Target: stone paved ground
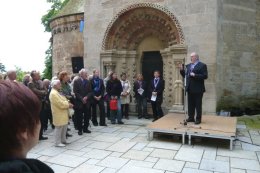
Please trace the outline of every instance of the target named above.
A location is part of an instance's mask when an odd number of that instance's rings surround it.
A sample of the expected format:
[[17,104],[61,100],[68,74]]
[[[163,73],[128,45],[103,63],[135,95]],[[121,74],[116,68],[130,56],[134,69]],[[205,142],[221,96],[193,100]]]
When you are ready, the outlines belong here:
[[260,155],[260,147],[248,143],[260,144],[260,135],[259,131],[247,131],[244,125],[238,125],[238,135],[240,139],[249,143],[235,142],[235,146],[233,151],[229,151],[229,145],[228,141],[207,139],[194,139],[192,146],[181,144],[181,140],[177,137],[161,135],[157,136],[151,141],[147,141],[147,132],[145,128],[147,124],[151,123],[151,120],[139,120],[132,116],[130,120],[125,120],[126,125],[114,125],[108,124],[108,127],[91,127],[92,133],[79,136],[72,126],[70,126],[73,137],[69,138],[70,144],[63,148],[54,147],[53,130],[49,129],[45,134],[49,137],[49,140],[40,143],[34,148],[30,152],[27,157],[30,158],[37,158],[51,166],[57,173],[64,173],[68,172],[77,173],[112,173],[116,172],[121,173],[171,173],[173,172],[192,173],[260,173],[260,167],[259,163]]

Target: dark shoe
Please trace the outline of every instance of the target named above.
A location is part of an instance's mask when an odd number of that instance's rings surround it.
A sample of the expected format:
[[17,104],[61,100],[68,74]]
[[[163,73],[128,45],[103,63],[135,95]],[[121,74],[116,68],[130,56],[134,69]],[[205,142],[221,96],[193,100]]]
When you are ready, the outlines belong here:
[[72,137],[72,135],[68,133],[67,132],[66,137]]
[[84,134],[80,131],[79,130],[78,135],[82,136],[80,135]]
[[91,131],[87,129],[83,130],[84,133],[91,133]]
[[67,131],[71,131],[71,129],[69,128],[67,128]]
[[129,117],[128,116],[124,117],[128,120],[129,120]]
[[107,124],[100,124],[100,126],[107,126]]
[[111,122],[111,124],[115,124],[115,122]]
[[141,119],[142,117],[143,116],[138,116],[138,119]]
[[149,119],[149,116],[147,115],[143,117],[145,117],[145,119]]
[[201,122],[201,120],[197,120],[196,119],[195,124],[200,124]]
[[157,118],[156,118],[151,121],[154,122],[158,120]]
[[47,140],[48,138],[49,137],[45,137],[41,136],[40,138],[39,136],[39,140]]
[[98,122],[94,121],[92,121],[92,122],[94,126],[98,126]]
[[120,125],[124,124],[124,122],[120,121],[117,123]]
[[185,120],[187,121],[185,122],[195,122],[195,120],[191,118],[189,118]]

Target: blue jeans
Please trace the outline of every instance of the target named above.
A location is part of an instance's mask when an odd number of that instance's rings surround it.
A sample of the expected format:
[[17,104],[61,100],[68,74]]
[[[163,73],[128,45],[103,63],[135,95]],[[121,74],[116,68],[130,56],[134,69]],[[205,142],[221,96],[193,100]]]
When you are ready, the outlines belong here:
[[117,122],[121,122],[122,120],[121,105],[121,100],[119,97],[117,100],[117,110],[110,110],[110,118],[112,123],[115,122],[116,118],[117,120]]

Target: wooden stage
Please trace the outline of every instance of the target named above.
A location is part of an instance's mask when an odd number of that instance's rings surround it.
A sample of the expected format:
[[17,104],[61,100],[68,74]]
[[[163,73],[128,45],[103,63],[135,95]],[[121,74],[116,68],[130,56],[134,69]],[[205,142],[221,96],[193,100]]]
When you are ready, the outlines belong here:
[[163,117],[147,126],[148,134],[148,140],[152,140],[154,132],[158,132],[162,133],[173,134],[181,135],[182,137],[182,143],[185,144],[185,136],[188,136],[189,141],[188,142],[189,145],[191,145],[191,140],[192,136],[215,138],[230,140],[230,150],[232,150],[233,146],[233,140],[234,142],[236,136],[236,132],[237,118],[235,117],[225,117],[221,116],[203,115],[202,118],[202,123],[198,125],[196,125],[193,123],[188,123],[185,127],[183,124],[184,118],[185,120],[185,115],[183,114],[173,113],[169,113]]

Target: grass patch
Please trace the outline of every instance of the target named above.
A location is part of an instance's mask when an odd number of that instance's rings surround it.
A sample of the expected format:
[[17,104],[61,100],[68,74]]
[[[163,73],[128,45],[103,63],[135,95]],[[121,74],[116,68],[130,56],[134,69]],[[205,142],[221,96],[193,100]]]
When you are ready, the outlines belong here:
[[256,115],[254,116],[246,116],[238,117],[238,124],[245,124],[247,127],[247,129],[260,129],[260,115]]

